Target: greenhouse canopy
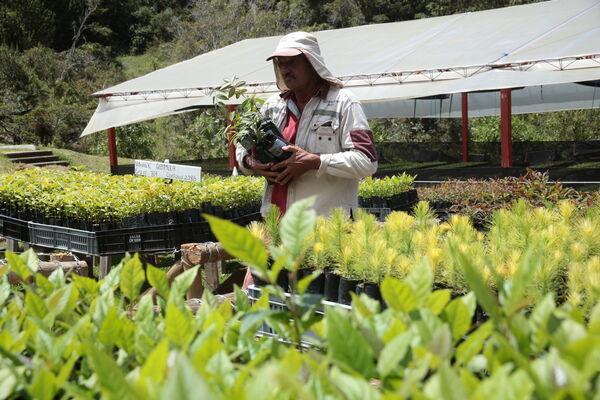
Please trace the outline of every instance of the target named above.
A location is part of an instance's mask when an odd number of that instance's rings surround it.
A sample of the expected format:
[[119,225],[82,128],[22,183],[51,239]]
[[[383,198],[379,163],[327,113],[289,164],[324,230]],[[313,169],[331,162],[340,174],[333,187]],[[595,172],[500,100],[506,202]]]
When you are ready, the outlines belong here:
[[[315,32],[328,67],[364,104],[368,117],[461,117],[461,93],[469,92],[469,116],[498,115],[500,106],[499,89],[512,88],[512,113],[522,113],[591,108],[600,108],[600,0],[556,0],[525,5],[440,17]],[[246,82],[250,92],[263,98],[277,92],[272,63],[265,61],[275,47],[280,37],[275,36],[241,41],[97,92],[100,103],[81,136],[105,129],[156,118],[212,104],[212,92],[227,79],[235,76]]]

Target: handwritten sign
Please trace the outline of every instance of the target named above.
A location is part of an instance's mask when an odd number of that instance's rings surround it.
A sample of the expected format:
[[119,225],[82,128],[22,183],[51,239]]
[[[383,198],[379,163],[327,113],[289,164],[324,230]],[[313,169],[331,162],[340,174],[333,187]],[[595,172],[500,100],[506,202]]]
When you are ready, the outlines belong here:
[[182,180],[186,181],[197,182],[201,182],[201,167],[183,165],[140,160],[135,160],[135,175],[158,177],[168,179]]

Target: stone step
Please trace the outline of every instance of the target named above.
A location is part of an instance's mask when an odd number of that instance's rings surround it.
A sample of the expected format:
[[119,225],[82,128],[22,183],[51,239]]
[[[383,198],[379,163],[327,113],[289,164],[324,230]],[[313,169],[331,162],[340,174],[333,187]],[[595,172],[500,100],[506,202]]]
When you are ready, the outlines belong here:
[[52,151],[48,150],[37,150],[33,151],[28,151],[8,152],[4,153],[7,157],[11,159],[18,158],[31,157],[46,156],[53,155]]
[[54,155],[43,155],[45,156],[23,157],[15,158],[11,158],[11,161],[16,163],[20,163],[29,164],[42,162],[59,161],[58,157]]
[[37,162],[32,163],[28,163],[28,165],[36,166],[38,167],[42,167],[46,166],[55,165],[68,166],[68,161],[61,160],[59,161]]

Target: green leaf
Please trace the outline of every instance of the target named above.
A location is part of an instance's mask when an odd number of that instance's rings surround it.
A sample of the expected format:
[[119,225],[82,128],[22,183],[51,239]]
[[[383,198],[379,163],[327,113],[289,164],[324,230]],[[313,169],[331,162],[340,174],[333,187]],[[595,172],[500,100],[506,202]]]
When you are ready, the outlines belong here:
[[455,253],[457,259],[459,260],[464,272],[465,278],[469,286],[474,293],[478,301],[482,307],[495,321],[499,321],[501,316],[501,312],[499,307],[489,288],[486,285],[484,280],[470,259],[464,254],[454,247],[450,246],[451,251]]
[[266,249],[261,241],[246,229],[229,221],[218,218],[204,213],[203,217],[208,221],[213,232],[226,251],[231,255],[242,260],[249,265],[254,267],[262,271],[266,274],[268,257]]
[[376,400],[380,398],[378,391],[374,386],[364,379],[360,379],[352,375],[343,373],[337,368],[332,368],[330,375],[330,379],[337,389],[341,392],[336,398],[352,400]]
[[328,345],[328,354],[336,364],[343,368],[348,368],[360,374],[367,379],[375,376],[374,359],[374,353],[367,340],[352,325],[346,314],[333,308],[328,308],[326,312],[327,333]]
[[5,257],[12,271],[21,278],[21,280],[25,282],[32,275],[32,271],[27,265],[23,259],[16,254],[8,250],[5,253]]
[[173,370],[169,375],[168,379],[162,390],[160,398],[166,399],[189,400],[194,400],[198,399],[209,400],[218,398],[212,392],[202,377],[196,371],[193,365],[184,354],[178,354],[175,360],[175,365]]
[[404,358],[409,348],[410,343],[413,338],[412,334],[409,332],[404,332],[396,337],[388,343],[380,353],[377,365],[377,370],[381,377],[384,378],[390,374],[395,368],[399,366],[399,362]]
[[406,283],[394,278],[387,276],[381,284],[381,290],[383,298],[389,306],[396,310],[408,313],[417,307],[417,300],[410,286]]
[[26,251],[19,255],[19,256],[24,262],[30,270],[34,273],[38,271],[39,267],[39,260],[37,256],[37,255],[32,248],[31,248]]
[[159,384],[164,380],[167,369],[167,361],[169,354],[169,347],[167,339],[163,339],[150,353],[141,369],[140,374],[142,378],[148,378]]
[[453,339],[456,340],[460,339],[463,335],[467,333],[471,325],[471,316],[466,306],[460,297],[452,301],[445,309],[443,313],[444,319],[450,324]]
[[235,306],[238,312],[247,312],[249,311],[251,306],[247,295],[236,285],[234,285],[235,302]]
[[35,371],[33,380],[31,384],[27,389],[27,391],[32,398],[44,400],[49,400],[53,399],[56,392],[56,378],[54,374],[49,370],[43,367]]
[[446,305],[449,301],[451,296],[451,291],[448,289],[444,289],[442,290],[438,290],[432,293],[427,300],[425,304],[435,315],[439,315],[443,310]]
[[105,318],[102,322],[99,329],[97,337],[100,343],[104,344],[109,348],[114,344],[117,338],[121,333],[121,322],[119,318],[117,310],[115,306],[108,308],[107,313]]
[[27,291],[25,298],[25,302],[26,308],[28,314],[36,317],[42,319],[47,314],[48,310],[44,302],[38,295],[31,291]]
[[475,356],[480,353],[486,340],[489,338],[493,330],[493,325],[491,321],[488,321],[480,326],[473,332],[471,332],[465,340],[458,347],[456,351],[456,360],[459,365],[465,365]]
[[195,334],[193,327],[193,321],[191,313],[185,314],[173,303],[169,302],[167,309],[165,320],[165,334],[171,341],[181,347],[187,347],[193,338]]
[[411,288],[416,297],[418,304],[421,305],[428,299],[433,282],[433,272],[429,260],[425,257],[419,263],[408,275],[405,281]]
[[146,270],[147,278],[151,286],[155,288],[159,295],[163,297],[163,299],[168,300],[170,292],[170,287],[166,273],[164,271],[149,264],[148,263]]
[[132,258],[125,263],[120,275],[120,288],[123,293],[130,301],[134,301],[138,296],[145,279],[143,267],[138,254],[135,254]]
[[132,390],[121,369],[113,359],[106,353],[90,345],[87,352],[87,359],[91,368],[96,375],[97,379],[97,383],[106,397],[118,399],[133,398],[138,398]]
[[297,259],[300,255],[303,249],[306,239],[313,229],[316,219],[316,212],[310,208],[314,203],[316,196],[312,196],[296,202],[288,209],[281,221],[280,228],[280,232],[282,243],[290,253],[293,259]]
[[175,278],[172,284],[169,296],[169,301],[171,302],[175,301],[176,302],[181,299],[186,295],[194,281],[198,272],[200,266],[196,266],[186,270]]
[[135,322],[138,323],[149,321],[151,321],[154,314],[154,310],[153,306],[152,297],[150,296],[143,296],[138,303],[137,307],[137,311],[135,312],[134,319]]
[[100,289],[100,293],[104,293],[108,291],[113,291],[115,287],[119,284],[120,278],[120,274],[123,267],[121,264],[117,266],[112,268],[109,272],[101,282]]

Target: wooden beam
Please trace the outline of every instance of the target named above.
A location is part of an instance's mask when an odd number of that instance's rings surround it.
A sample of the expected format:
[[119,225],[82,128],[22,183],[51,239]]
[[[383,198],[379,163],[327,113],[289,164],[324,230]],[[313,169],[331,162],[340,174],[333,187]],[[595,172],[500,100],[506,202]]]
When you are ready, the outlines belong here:
[[118,161],[116,141],[116,130],[113,126],[107,130],[108,136],[108,143],[109,161],[112,173],[113,168],[118,166]]
[[462,162],[469,162],[469,133],[468,110],[468,93],[464,91],[461,95],[462,104],[461,108],[462,112]]
[[500,123],[501,139],[501,166],[504,168],[512,167],[513,163],[512,154],[512,124],[511,117],[512,119],[511,108],[511,89],[501,89],[501,100],[500,109],[501,119]]

